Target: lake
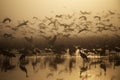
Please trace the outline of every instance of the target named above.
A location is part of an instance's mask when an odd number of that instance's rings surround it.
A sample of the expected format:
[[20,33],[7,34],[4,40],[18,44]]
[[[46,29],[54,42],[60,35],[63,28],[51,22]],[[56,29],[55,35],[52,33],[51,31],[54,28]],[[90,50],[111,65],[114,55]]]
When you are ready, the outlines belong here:
[[[90,58],[89,61],[83,60],[79,55],[78,57],[74,56],[70,57],[72,56],[40,56],[36,58],[35,56],[31,57],[27,57],[23,63],[19,62],[19,56],[15,56],[17,57],[12,58],[10,62],[10,64],[13,66],[8,68],[3,67],[2,68],[3,64],[0,65],[0,80],[120,80],[119,73],[120,75],[120,61],[118,60],[110,60],[106,58]],[[2,64],[2,61],[1,62]]]

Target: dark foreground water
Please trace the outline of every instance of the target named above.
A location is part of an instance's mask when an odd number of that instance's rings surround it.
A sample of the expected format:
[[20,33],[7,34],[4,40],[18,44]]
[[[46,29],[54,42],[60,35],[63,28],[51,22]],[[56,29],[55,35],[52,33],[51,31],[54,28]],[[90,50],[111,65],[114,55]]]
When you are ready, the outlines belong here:
[[33,57],[27,57],[27,59],[25,61],[21,62],[19,62],[19,56],[16,57],[11,59],[13,60],[9,61],[11,62],[12,67],[7,68],[3,67],[2,61],[1,60],[0,75],[0,80],[120,80],[120,68],[119,64],[120,62],[118,61],[106,59],[106,58],[98,59],[92,58],[88,60],[90,61],[85,61],[80,57],[58,57],[49,56],[43,57],[45,56],[39,57],[37,57],[37,60],[35,56]]

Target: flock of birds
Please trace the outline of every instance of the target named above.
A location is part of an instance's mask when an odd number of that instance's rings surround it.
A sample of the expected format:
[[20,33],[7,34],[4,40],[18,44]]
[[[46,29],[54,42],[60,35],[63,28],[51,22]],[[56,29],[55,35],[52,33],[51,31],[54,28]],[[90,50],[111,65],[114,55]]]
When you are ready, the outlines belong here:
[[[48,45],[53,45],[58,38],[67,38],[69,39],[73,37],[79,37],[81,33],[87,34],[92,33],[96,34],[99,33],[104,33],[104,31],[109,32],[108,35],[111,32],[116,33],[114,32],[118,32],[119,33],[120,29],[120,26],[113,23],[114,21],[111,20],[117,20],[119,23],[120,19],[120,14],[116,12],[112,11],[104,12],[100,14],[97,14],[93,15],[92,12],[82,11],[81,11],[77,14],[78,13],[68,14],[62,14],[56,15],[52,17],[45,17],[44,19],[40,19],[37,17],[33,17],[32,20],[26,20],[22,22],[20,22],[16,25],[12,25],[12,19],[8,18],[3,19],[0,23],[0,38],[9,39],[14,39],[21,35],[21,37],[25,39],[27,42],[32,43],[34,42],[34,38],[36,37],[39,38],[44,38],[48,43]],[[113,34],[114,35],[119,38],[120,35],[118,34]]]

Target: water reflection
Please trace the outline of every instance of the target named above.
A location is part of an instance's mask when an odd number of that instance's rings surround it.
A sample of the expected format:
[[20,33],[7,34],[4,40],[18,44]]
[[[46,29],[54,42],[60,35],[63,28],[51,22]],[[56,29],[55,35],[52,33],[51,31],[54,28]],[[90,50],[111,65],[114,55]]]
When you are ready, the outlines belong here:
[[[17,55],[17,56],[12,58],[11,61],[8,57],[2,56],[1,55],[0,66],[0,70],[1,68],[0,75],[0,79],[5,80],[10,80],[8,79],[17,80],[53,80],[89,80],[97,80],[95,79],[104,80],[119,80],[120,61],[119,57],[115,58],[107,58],[109,59],[104,58],[98,59],[100,58],[89,58],[89,61],[87,61],[83,59],[80,57],[71,56],[71,57],[62,56],[58,55],[54,56],[37,56],[37,59],[36,56],[26,56],[26,57],[23,55]],[[8,77],[5,76],[7,75]]]

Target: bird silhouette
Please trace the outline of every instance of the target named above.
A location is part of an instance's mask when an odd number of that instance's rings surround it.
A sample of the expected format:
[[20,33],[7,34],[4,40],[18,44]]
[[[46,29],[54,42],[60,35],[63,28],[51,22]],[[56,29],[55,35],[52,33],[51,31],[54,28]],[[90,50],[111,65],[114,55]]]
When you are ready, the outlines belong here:
[[88,58],[86,54],[80,51],[80,55],[83,59],[84,60],[88,61]]
[[74,22],[73,22],[69,24],[61,23],[59,23],[61,27],[62,26],[65,28],[72,27],[70,26],[74,25]]
[[72,15],[68,14],[67,16],[70,20],[72,18],[74,14]]
[[3,36],[4,38],[9,39],[7,38],[13,39],[14,38],[12,34],[6,33],[4,33]]
[[32,62],[33,70],[35,71],[37,69],[35,69],[37,65],[39,62],[37,58],[36,59],[36,60]]
[[26,24],[30,21],[26,20],[28,21],[23,21],[25,22],[21,23],[15,27],[20,27],[26,25],[28,25]]
[[100,68],[104,70],[104,75],[106,75],[106,68],[107,70],[106,65],[105,63],[101,63],[100,66]]
[[94,16],[94,18],[99,20],[100,22],[101,18],[100,16],[99,16]]
[[52,46],[53,46],[57,38],[57,35],[54,35],[54,37],[48,41],[48,44]]
[[114,15],[116,13],[109,10],[108,13],[109,11],[110,15]]
[[21,62],[24,61],[25,61],[26,55],[24,54],[22,54],[19,59]]
[[83,67],[80,67],[80,77],[83,77],[81,76],[82,74],[82,73],[87,71],[88,69],[88,67],[87,66]]
[[1,22],[3,23],[8,22],[6,21],[11,22],[11,19],[10,18],[6,18]]
[[34,15],[33,19],[38,20],[38,17],[35,17]]
[[87,17],[85,16],[80,16],[79,19],[82,19],[87,20]]
[[49,40],[53,37],[50,36],[46,37],[48,36],[42,35],[41,36],[47,40]]
[[27,71],[26,67],[25,66],[25,65],[20,64],[19,67],[22,71],[26,73],[26,77],[29,77]]
[[58,21],[56,18],[55,20],[51,20],[49,24],[47,25],[49,25],[53,24],[55,28]]
[[54,17],[61,18],[64,16],[62,15],[57,15]]
[[85,12],[81,11],[79,12],[84,15],[87,14],[89,15],[90,14],[92,13],[90,12],[83,11]]
[[60,74],[64,72],[65,72],[64,68],[63,70],[61,70],[57,73]]
[[53,76],[53,73],[49,73],[49,75],[48,73],[46,77],[48,78]]
[[63,34],[63,37],[69,38],[71,34]]
[[33,37],[32,36],[30,37],[24,37],[27,42],[32,43],[33,41]]
[[87,29],[85,28],[83,29],[81,29],[77,32],[80,33],[84,31],[87,31]]
[[46,25],[43,23],[39,23],[39,25],[37,25],[41,28],[39,29],[46,29]]
[[45,16],[46,19],[50,21],[54,18],[51,17],[51,18]]

